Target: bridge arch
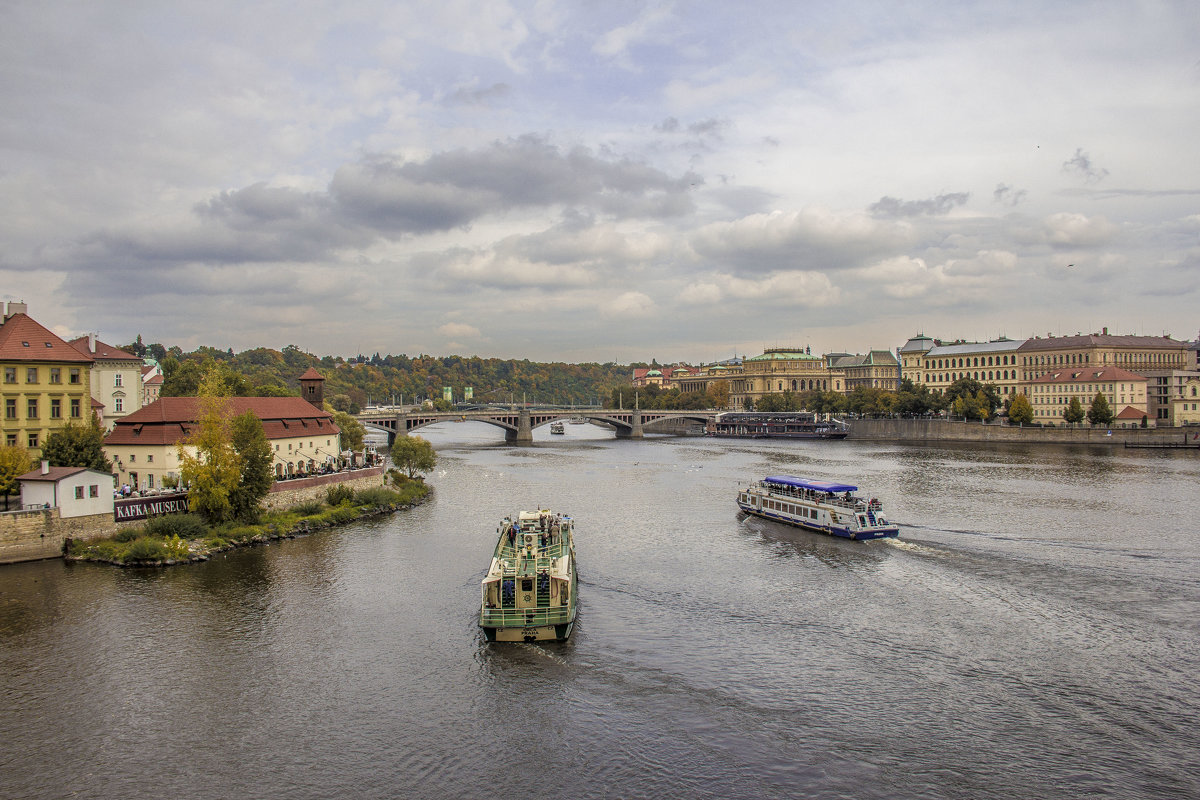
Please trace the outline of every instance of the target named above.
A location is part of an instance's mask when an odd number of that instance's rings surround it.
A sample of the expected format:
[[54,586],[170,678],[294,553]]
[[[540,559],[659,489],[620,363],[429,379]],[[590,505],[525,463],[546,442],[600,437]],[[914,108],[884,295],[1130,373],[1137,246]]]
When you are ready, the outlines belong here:
[[583,410],[541,409],[516,409],[459,412],[412,411],[385,416],[375,414],[361,414],[357,417],[362,424],[387,432],[389,447],[398,435],[406,435],[421,428],[447,421],[478,421],[500,428],[505,431],[505,441],[520,444],[533,443],[532,432],[535,428],[580,417],[612,427],[618,438],[642,438],[645,428],[653,428],[682,420],[705,425],[714,417],[714,412],[692,411],[655,411],[600,409]]

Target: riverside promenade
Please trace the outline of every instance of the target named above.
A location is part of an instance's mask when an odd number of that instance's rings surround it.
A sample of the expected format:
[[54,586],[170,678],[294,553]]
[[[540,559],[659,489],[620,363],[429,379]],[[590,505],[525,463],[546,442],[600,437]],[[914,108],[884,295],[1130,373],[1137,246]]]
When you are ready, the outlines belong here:
[[991,442],[1047,444],[1086,444],[1118,447],[1183,448],[1200,448],[1200,427],[1129,428],[1080,426],[1076,427],[1021,427],[975,421],[936,419],[899,418],[895,419],[862,419],[850,421],[849,440],[881,440],[911,443],[964,442]]

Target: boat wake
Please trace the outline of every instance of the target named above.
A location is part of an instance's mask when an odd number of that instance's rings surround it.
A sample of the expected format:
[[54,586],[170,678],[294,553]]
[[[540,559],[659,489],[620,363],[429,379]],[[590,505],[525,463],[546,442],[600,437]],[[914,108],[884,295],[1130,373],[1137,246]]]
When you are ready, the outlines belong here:
[[535,644],[526,642],[515,642],[511,644],[532,652],[558,664],[563,666],[567,666],[567,661],[560,657]]

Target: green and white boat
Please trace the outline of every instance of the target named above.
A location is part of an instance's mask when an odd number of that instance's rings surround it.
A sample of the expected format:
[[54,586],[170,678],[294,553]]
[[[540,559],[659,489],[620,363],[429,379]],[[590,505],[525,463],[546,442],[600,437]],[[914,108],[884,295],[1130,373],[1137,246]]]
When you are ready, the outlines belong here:
[[505,518],[498,530],[499,537],[487,576],[482,581],[482,602],[479,623],[489,641],[518,642],[565,640],[570,636],[576,617],[578,583],[573,538],[573,520],[569,517],[544,509],[520,512],[516,520]]

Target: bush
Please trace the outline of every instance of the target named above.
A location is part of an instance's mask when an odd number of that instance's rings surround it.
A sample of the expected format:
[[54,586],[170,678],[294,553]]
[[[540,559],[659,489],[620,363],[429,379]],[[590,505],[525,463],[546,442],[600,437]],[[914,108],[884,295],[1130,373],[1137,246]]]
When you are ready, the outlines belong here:
[[145,526],[145,533],[165,538],[175,536],[185,539],[198,538],[208,534],[209,528],[198,515],[186,514],[172,514],[149,519]]
[[118,531],[113,538],[115,542],[124,543],[129,542],[143,535],[144,529],[140,527],[128,527]]
[[326,505],[320,500],[310,500],[292,507],[291,511],[302,517],[319,515]]
[[383,487],[374,487],[362,490],[356,493],[354,501],[356,505],[363,506],[384,506],[399,502],[400,495]]
[[346,502],[352,502],[354,497],[354,492],[352,488],[344,484],[337,484],[327,489],[327,499],[328,505],[336,507]]
[[166,557],[168,552],[160,539],[144,536],[133,541],[126,551],[125,556],[126,560],[160,560]]

